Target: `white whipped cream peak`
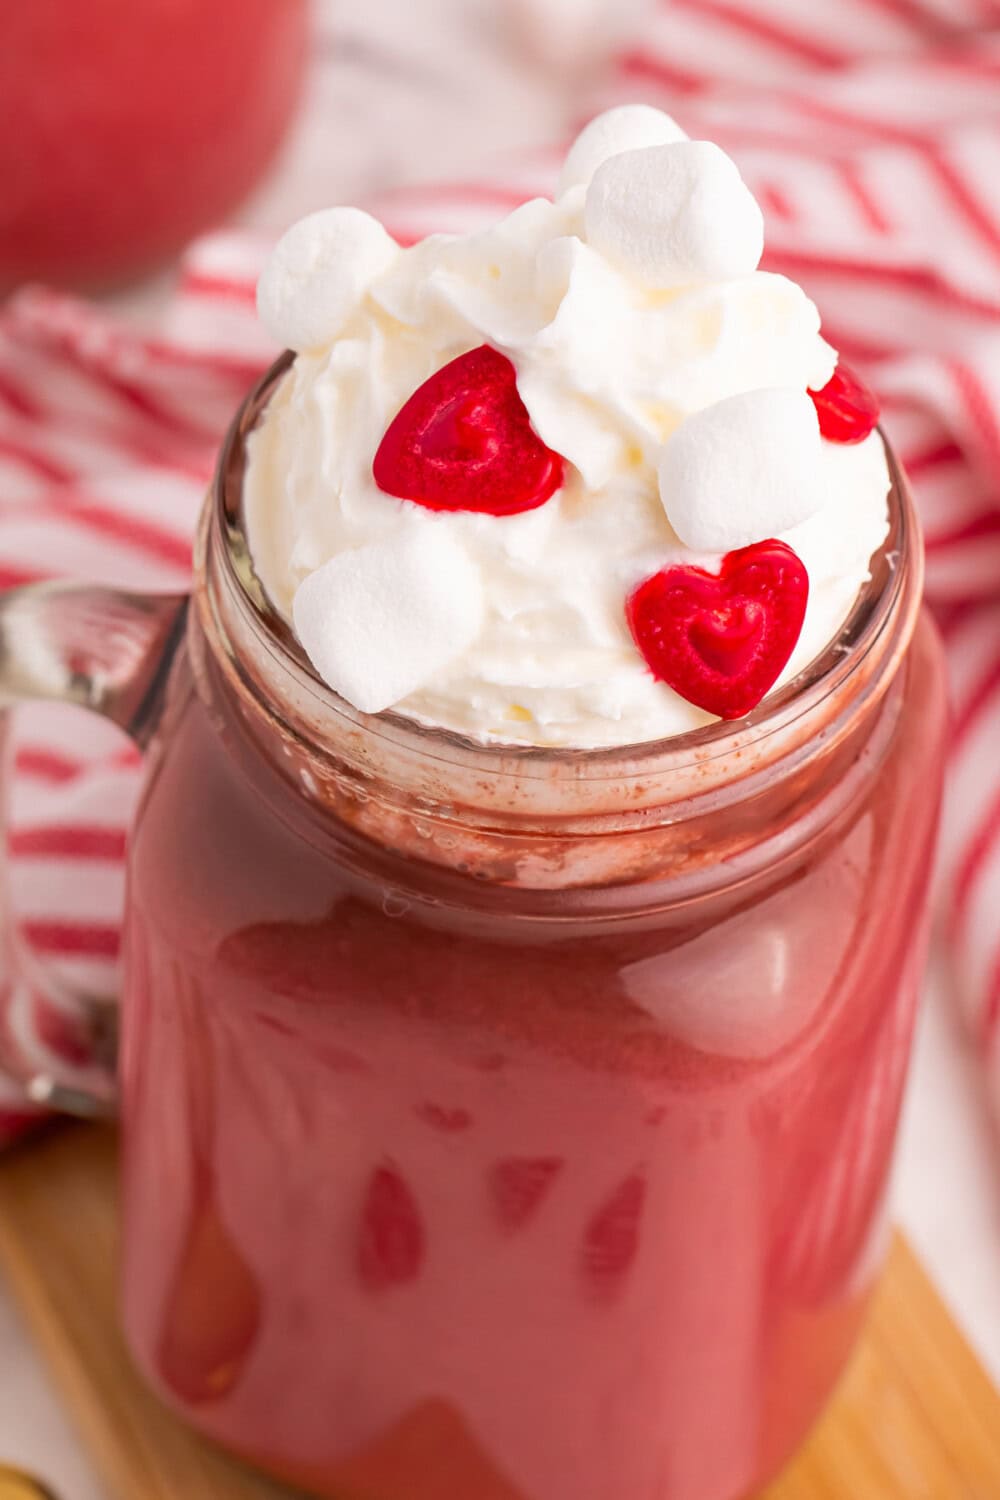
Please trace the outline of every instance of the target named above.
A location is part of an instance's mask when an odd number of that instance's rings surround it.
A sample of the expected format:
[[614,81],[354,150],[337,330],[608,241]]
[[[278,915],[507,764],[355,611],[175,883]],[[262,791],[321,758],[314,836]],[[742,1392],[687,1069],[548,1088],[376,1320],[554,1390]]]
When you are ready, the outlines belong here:
[[[649,574],[677,562],[716,569],[727,550],[776,535],[796,550],[809,572],[810,592],[803,633],[779,683],[803,668],[840,629],[887,528],[888,472],[879,434],[852,446],[821,441],[808,390],[825,386],[837,357],[820,335],[817,308],[794,282],[759,270],[752,221],[760,213],[728,157],[685,139],[669,116],[629,106],[591,122],[567,157],[566,188],[554,202],[534,199],[492,227],[467,236],[435,236],[404,250],[338,209],[312,217],[297,248],[291,230],[261,285],[270,331],[300,352],[250,438],[244,509],[255,568],[272,602],[291,620],[319,675],[363,712],[387,708],[482,739],[584,747],[631,743],[683,732],[711,719],[652,675],[629,633],[625,598]],[[515,516],[432,510],[378,489],[372,460],[390,423],[417,388],[454,358],[484,343],[510,358],[533,429],[566,462],[564,486],[541,507]],[[628,183],[641,184],[646,222],[626,193],[616,230],[612,205]],[[724,239],[738,220],[743,226],[727,248],[712,248],[710,223]]]
[[669,520],[680,541],[696,551],[724,553],[785,532],[822,511],[830,499],[817,411],[806,390],[786,387],[748,391],[727,397],[692,415],[676,429],[663,448],[658,465],[659,490]]

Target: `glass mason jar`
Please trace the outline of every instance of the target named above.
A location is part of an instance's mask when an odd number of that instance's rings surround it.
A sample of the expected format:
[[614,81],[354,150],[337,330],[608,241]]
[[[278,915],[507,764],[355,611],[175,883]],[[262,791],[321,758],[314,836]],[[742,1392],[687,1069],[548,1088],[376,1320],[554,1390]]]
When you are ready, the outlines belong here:
[[[485,746],[390,714],[362,716],[320,683],[252,576],[240,515],[245,440],[287,357],[249,399],[228,437],[202,525],[192,603],[92,596],[78,620],[80,590],[12,595],[3,637],[28,665],[12,692],[43,693],[37,663],[71,654],[78,695],[150,742],[146,785],[131,842],[120,1073],[124,1150],[123,1320],[137,1362],[162,1395],[207,1434],[319,1496],[381,1500],[736,1500],[781,1466],[821,1409],[852,1347],[885,1245],[885,1192],[925,952],[928,886],[942,766],[944,699],[940,648],[920,608],[921,550],[910,496],[892,459],[891,531],[842,635],[811,667],[738,724],[721,723],[668,741],[594,752]],[[101,612],[119,610],[119,630],[101,635]]]

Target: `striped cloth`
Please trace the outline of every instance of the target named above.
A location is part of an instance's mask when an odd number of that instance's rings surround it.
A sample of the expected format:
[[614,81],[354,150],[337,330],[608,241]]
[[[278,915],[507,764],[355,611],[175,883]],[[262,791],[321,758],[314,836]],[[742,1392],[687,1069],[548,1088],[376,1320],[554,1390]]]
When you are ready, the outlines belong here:
[[[766,266],[799,279],[820,305],[827,335],[881,392],[887,429],[913,477],[928,537],[928,592],[950,651],[955,720],[941,862],[944,922],[962,1006],[1000,1092],[1000,0],[711,0],[663,0],[631,48],[613,62],[601,104],[642,98],[674,113],[691,135],[714,138],[735,156],[767,214]],[[84,303],[43,291],[22,291],[0,316],[0,585],[56,573],[171,591],[187,582],[192,530],[221,430],[247,385],[271,354],[253,318],[252,289],[266,246],[228,233],[197,243],[184,262],[179,287],[155,340],[124,332]],[[116,990],[124,847],[139,774],[136,755],[112,729],[75,713],[49,707],[16,717],[9,862],[13,919],[38,962],[69,983],[108,993]],[[372,205],[404,243],[433,230],[468,230],[551,186],[565,142],[480,177],[394,193]],[[25,980],[4,989],[0,1048],[85,1069],[86,1045],[68,1010]],[[10,1130],[18,1108],[9,1089],[6,1105]]]

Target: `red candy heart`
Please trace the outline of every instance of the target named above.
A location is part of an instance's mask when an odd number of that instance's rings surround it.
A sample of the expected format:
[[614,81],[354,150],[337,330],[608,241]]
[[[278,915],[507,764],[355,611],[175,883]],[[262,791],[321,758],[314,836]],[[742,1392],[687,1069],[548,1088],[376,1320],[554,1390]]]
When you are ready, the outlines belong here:
[[373,1292],[411,1281],[419,1275],[424,1256],[425,1233],[418,1205],[410,1187],[394,1165],[386,1163],[374,1170],[369,1180],[358,1248],[358,1267],[362,1281]]
[[872,432],[879,418],[880,408],[874,393],[847,367],[841,363],[821,391],[808,391],[817,409],[821,434],[831,441],[848,444],[861,442]]
[[456,358],[433,375],[408,399],[387,429],[373,461],[373,476],[381,490],[437,510],[468,510],[501,516],[534,509],[550,498],[563,483],[563,459],[544,445],[531,426],[529,415],[517,391],[515,366],[507,358],[486,344]]
[[808,595],[808,574],[794,550],[775,539],[727,553],[718,575],[694,566],[677,565],[660,571],[642,582],[627,599],[626,612],[632,635],[650,670],[688,701],[724,719],[736,719],[750,712],[770,690],[789,658],[801,631]]

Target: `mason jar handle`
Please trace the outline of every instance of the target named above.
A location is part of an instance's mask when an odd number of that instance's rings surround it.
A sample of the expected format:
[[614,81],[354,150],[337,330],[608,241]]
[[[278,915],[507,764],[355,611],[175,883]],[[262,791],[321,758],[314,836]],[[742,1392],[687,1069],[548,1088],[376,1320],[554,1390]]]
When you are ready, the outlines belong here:
[[[2,790],[7,791],[9,709],[19,703],[48,700],[77,705],[99,714],[120,726],[140,748],[145,748],[158,723],[171,661],[185,629],[187,596],[137,594],[78,583],[48,582],[15,589],[0,595],[0,741]],[[10,919],[5,858],[0,871],[2,890],[0,949],[0,1073],[13,1080],[28,1102],[65,1112],[88,1115],[110,1113],[114,1108],[117,1018],[113,997],[70,992],[42,970]],[[83,1069],[42,1067],[16,1025],[4,1024],[3,1012],[12,1015],[16,986],[28,987],[77,1019],[94,1061]]]

